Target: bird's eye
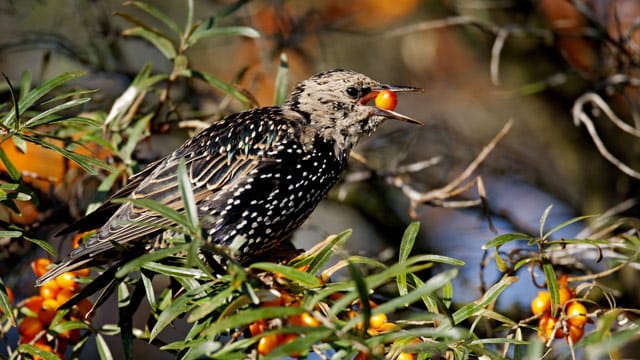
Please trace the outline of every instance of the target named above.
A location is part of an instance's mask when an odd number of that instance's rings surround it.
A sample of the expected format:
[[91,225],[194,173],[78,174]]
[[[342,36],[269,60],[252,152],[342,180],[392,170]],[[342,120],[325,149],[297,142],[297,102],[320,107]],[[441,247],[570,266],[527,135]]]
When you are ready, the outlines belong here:
[[359,91],[357,88],[353,87],[348,87],[346,90],[347,95],[353,98],[355,98],[359,95]]

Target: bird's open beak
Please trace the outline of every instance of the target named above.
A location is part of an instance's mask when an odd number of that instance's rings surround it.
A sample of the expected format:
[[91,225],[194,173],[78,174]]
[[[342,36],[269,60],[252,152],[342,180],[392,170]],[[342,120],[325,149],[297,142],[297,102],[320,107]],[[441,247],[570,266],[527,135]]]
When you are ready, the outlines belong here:
[[[380,91],[385,90],[390,90],[394,92],[419,92],[424,91],[420,88],[407,86],[402,86],[382,85],[380,88],[374,89],[369,93],[364,96],[360,101],[363,104],[365,104],[372,100],[377,96]],[[410,117],[401,114],[393,111],[380,108],[374,105],[371,105],[372,113],[374,115],[406,122],[415,124],[419,125],[423,125],[423,123]]]

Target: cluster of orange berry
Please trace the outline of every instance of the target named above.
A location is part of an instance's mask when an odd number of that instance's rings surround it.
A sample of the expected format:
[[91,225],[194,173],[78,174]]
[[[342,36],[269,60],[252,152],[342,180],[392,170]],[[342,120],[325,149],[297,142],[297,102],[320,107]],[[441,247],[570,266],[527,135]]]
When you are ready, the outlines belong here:
[[[274,349],[295,339],[299,336],[305,336],[298,333],[268,334],[260,338],[257,346],[257,350],[260,355],[267,355]],[[370,317],[367,331],[368,335],[372,336],[391,331],[399,331],[400,327],[394,323],[389,321],[384,313],[378,313]],[[320,326],[323,323],[311,313],[305,312],[299,315],[290,316],[284,319],[284,324],[291,326],[314,327]],[[264,302],[260,305],[264,307],[271,306],[300,306],[299,300],[293,295],[285,291],[281,291],[281,296],[276,299]],[[269,329],[269,321],[262,319],[249,325],[249,330],[252,336],[257,336]],[[358,311],[361,307],[356,302],[347,313],[344,320],[352,319],[358,316]],[[402,352],[395,358],[401,360],[414,360],[414,354]],[[369,358],[369,354],[365,352],[360,352],[355,359],[360,360]],[[363,322],[356,324],[356,329],[360,331],[364,330]],[[338,299],[344,294],[337,293],[330,297],[334,300]],[[369,302],[371,308],[378,307],[373,301]],[[420,342],[417,338],[409,343]],[[301,354],[293,354],[292,357],[296,357]]]
[[[260,338],[257,346],[257,350],[260,355],[266,355],[279,346],[287,343],[295,339],[300,335],[296,333],[279,334],[266,335]],[[296,326],[317,327],[321,323],[311,314],[306,312],[300,315],[291,316],[285,319],[285,323],[290,326]],[[263,302],[261,306],[265,307],[274,306],[299,306],[300,304],[292,294],[282,291],[280,297],[273,300]],[[249,325],[249,330],[252,336],[256,336],[266,331],[269,325],[266,319],[261,319]],[[292,354],[293,358],[299,356],[299,354]]]
[[[533,315],[540,315],[539,322],[539,335],[547,340],[553,338],[564,338],[574,344],[580,340],[584,334],[584,327],[588,319],[586,307],[580,302],[575,299],[575,290],[567,286],[568,280],[567,275],[562,275],[559,280],[559,287],[558,291],[559,299],[559,305],[561,308],[561,317],[557,318],[551,315],[551,301],[549,292],[541,290],[531,303],[531,307]],[[565,321],[559,325],[558,321]]]
[[[370,316],[369,321],[369,325],[367,329],[367,334],[373,336],[392,331],[398,331],[402,329],[393,322],[389,321],[385,313],[378,313]],[[358,301],[347,313],[348,318],[354,318],[358,316],[358,311],[362,304]],[[400,352],[395,359],[404,360],[414,360],[415,356],[413,353],[405,352]],[[370,354],[361,351],[355,358],[354,360],[363,360],[371,358]],[[364,326],[363,322],[359,322],[355,327],[360,331],[364,331]],[[369,299],[369,305],[371,309],[377,308],[377,304]],[[411,344],[422,342],[419,338],[415,338],[407,343]]]
[[[18,329],[20,337],[20,343],[30,343],[43,350],[56,353],[57,357],[64,358],[63,354],[68,345],[76,343],[80,338],[80,330],[76,329],[55,333],[49,330],[49,326],[56,315],[59,307],[72,297],[78,289],[78,284],[76,280],[79,277],[85,277],[89,275],[89,268],[64,273],[54,279],[43,284],[38,295],[31,296],[18,304],[19,311],[25,316],[18,322]],[[75,320],[83,320],[89,312],[93,305],[89,300],[83,299],[71,309],[62,321]],[[52,262],[45,258],[38,258],[30,265],[36,276],[42,276]]]

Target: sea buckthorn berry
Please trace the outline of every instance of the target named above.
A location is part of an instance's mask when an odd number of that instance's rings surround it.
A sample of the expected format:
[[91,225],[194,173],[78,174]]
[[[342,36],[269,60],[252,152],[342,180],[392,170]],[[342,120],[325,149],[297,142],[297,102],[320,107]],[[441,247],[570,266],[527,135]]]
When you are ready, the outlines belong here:
[[266,355],[272,351],[275,348],[281,344],[282,338],[282,334],[273,334],[262,337],[259,341],[257,348],[259,355]]
[[557,322],[557,320],[549,314],[544,313],[540,318],[539,323],[539,328],[540,330],[539,335],[547,339],[552,337],[559,338],[564,336],[562,329],[556,330],[555,335],[553,332]]
[[396,360],[414,360],[414,356],[412,353],[402,352],[396,357]]
[[43,302],[41,307],[38,313],[38,316],[41,322],[46,325],[50,324],[53,318],[55,317],[57,309],[59,305],[55,299],[45,299]]
[[258,335],[262,333],[266,330],[267,324],[265,320],[264,319],[260,319],[250,325],[249,328],[251,335],[254,336]]
[[304,326],[311,327],[316,327],[320,326],[320,321],[319,321],[309,313],[305,312],[306,313],[301,314],[299,318],[300,318],[300,324]]
[[38,258],[31,263],[31,267],[34,273],[37,277],[40,277],[46,273],[47,271],[48,266],[52,263],[50,259],[46,258]]
[[14,295],[11,289],[7,287],[5,287],[7,295],[9,302],[13,305],[15,300],[14,297]]
[[381,326],[387,322],[387,318],[386,314],[382,313],[380,313],[371,316],[369,321],[370,327],[375,328],[373,329],[379,330]]
[[399,326],[392,322],[386,322],[379,326],[377,330],[380,332],[397,331],[399,331],[401,328]]
[[38,313],[41,307],[44,300],[43,296],[35,295],[26,299],[23,304],[24,307],[30,310],[36,314]]
[[531,305],[532,314],[536,315],[551,311],[550,310],[551,306],[550,298],[550,294],[546,291],[540,291],[536,297],[532,300]]
[[577,301],[572,301],[566,308],[566,314],[568,318],[567,320],[569,324],[575,327],[582,327],[586,324],[587,320],[587,310],[585,306],[581,303]]
[[569,335],[567,339],[567,343],[569,339],[570,339],[573,344],[577,343],[582,337],[584,333],[584,327],[575,326],[570,324],[569,322],[568,331]]
[[52,280],[47,282],[43,284],[42,285],[39,290],[40,291],[40,295],[45,299],[55,299],[57,295],[60,290],[60,288],[56,281]]
[[559,301],[559,305],[563,305],[568,301],[574,297],[574,296],[573,292],[568,288],[562,287],[558,289]]
[[58,293],[55,299],[58,303],[58,304],[62,304],[66,303],[69,299],[75,295],[75,291],[71,289],[65,288],[66,289],[61,289]]
[[72,343],[76,343],[80,338],[80,330],[78,329],[71,329],[73,330],[68,330],[60,333],[59,332],[58,337]]
[[[53,348],[49,345],[45,343],[41,342],[37,342],[39,343],[33,344],[41,350],[51,353],[53,353]],[[45,359],[39,356],[35,355],[33,356],[33,360],[43,360]]]
[[27,342],[34,338],[39,332],[43,330],[43,325],[39,318],[33,317],[24,317],[18,326],[18,330],[20,335],[23,340]]
[[81,268],[83,269],[78,269],[71,272],[77,277],[86,277],[90,275],[90,268]]
[[63,289],[71,289],[75,290],[77,288],[77,284],[75,278],[75,274],[71,272],[65,272],[55,278],[55,281],[60,288]]
[[389,110],[394,110],[398,104],[397,96],[394,91],[388,90],[383,90],[377,93],[375,100],[375,106],[382,109]]
[[19,208],[19,214],[12,211],[10,213],[10,219],[11,223],[22,225],[29,225],[35,222],[38,218],[39,212],[36,206],[30,201],[15,201],[15,205]]

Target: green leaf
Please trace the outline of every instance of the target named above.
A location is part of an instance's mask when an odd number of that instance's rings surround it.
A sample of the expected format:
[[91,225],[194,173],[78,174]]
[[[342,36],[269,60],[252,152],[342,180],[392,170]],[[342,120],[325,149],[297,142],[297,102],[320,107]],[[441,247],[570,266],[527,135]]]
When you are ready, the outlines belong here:
[[178,180],[178,184],[181,196],[189,223],[189,228],[191,233],[195,233],[199,225],[199,220],[197,206],[190,179],[187,173],[186,165],[184,159],[180,159],[178,166],[178,170],[177,174]]
[[123,31],[123,36],[136,36],[142,38],[146,40],[152,44],[168,59],[173,59],[177,54],[176,50],[173,43],[165,36],[157,32],[152,31],[141,27],[135,27]]
[[549,205],[544,211],[539,221],[539,237],[543,239],[544,233],[544,229],[546,222],[547,219],[553,207],[553,205]]
[[46,124],[51,122],[55,119],[51,118],[47,119],[48,115],[49,116],[70,108],[75,107],[88,102],[92,99],[88,97],[84,97],[86,98],[73,99],[58,105],[39,113],[39,114],[28,120],[23,124],[23,127],[35,127]]
[[170,221],[179,225],[187,229],[189,228],[189,221],[184,214],[177,211],[172,208],[150,199],[142,199],[125,198],[123,199],[115,199],[111,201],[114,203],[121,203],[130,202],[137,207],[141,207],[154,212]]
[[276,77],[275,84],[274,105],[278,106],[282,105],[286,99],[288,92],[288,82],[289,68],[287,56],[285,52],[282,52],[280,56],[280,61],[278,71]]
[[[404,263],[408,258],[414,246],[417,235],[419,230],[420,224],[419,222],[412,222],[406,229],[403,235],[401,243],[399,249],[399,263]],[[396,279],[399,292],[400,296],[408,294],[407,283],[407,279],[405,273],[400,273]]]
[[23,238],[35,244],[39,247],[45,251],[54,258],[58,257],[57,253],[51,244],[47,241],[28,237]]
[[123,278],[132,272],[144,267],[147,263],[165,258],[187,249],[190,244],[179,244],[169,248],[161,249],[151,252],[135,258],[125,264],[119,268],[114,277],[119,279]]
[[458,324],[481,311],[494,302],[501,293],[519,278],[516,276],[508,276],[502,278],[499,282],[493,285],[482,297],[475,301],[467,304],[463,306],[452,315],[453,316],[454,324]]
[[191,312],[187,318],[187,322],[194,322],[198,321],[207,316],[214,311],[218,309],[226,303],[235,290],[233,287],[228,287],[221,291],[212,297],[207,297],[206,300],[198,304],[198,307]]
[[482,249],[485,250],[500,246],[513,241],[523,240],[527,240],[531,238],[529,235],[522,233],[509,233],[507,234],[503,234],[498,236],[482,245]]
[[141,267],[148,270],[161,274],[172,277],[181,277],[197,279],[206,279],[210,277],[209,275],[202,271],[198,269],[191,268],[178,266],[167,265],[156,262],[150,261],[152,262],[145,262]]
[[49,330],[57,334],[63,333],[67,331],[78,329],[89,329],[88,325],[81,321],[73,320],[66,320],[64,321],[59,321],[54,325],[52,321],[52,326],[50,326]]
[[4,166],[7,170],[8,173],[13,181],[20,181],[21,177],[21,175],[17,168],[15,167],[2,148],[0,148],[0,159],[4,165]]
[[193,0],[187,0],[187,17],[185,22],[185,26],[184,33],[185,35],[190,33],[192,29],[193,23],[194,8],[194,4]]
[[26,140],[51,150],[55,151],[59,153],[65,157],[75,162],[86,171],[90,174],[95,175],[98,173],[94,167],[96,167],[108,170],[112,170],[112,168],[100,160],[94,158],[69,151],[65,149],[52,144],[34,136],[22,135]]
[[8,296],[8,292],[7,288],[1,278],[0,280],[0,308],[4,314],[9,314],[9,317],[13,326],[16,326],[17,322],[13,310],[13,306]]
[[178,26],[176,22],[164,13],[157,8],[147,3],[136,1],[132,1],[125,4],[135,6],[144,11],[163,23],[177,35],[179,35],[181,31]]
[[313,329],[305,330],[305,335],[296,337],[295,339],[275,348],[275,349],[268,354],[264,356],[264,360],[273,359],[281,359],[286,358],[286,355],[290,355],[298,353],[304,353],[312,349],[314,345],[331,336],[333,331],[331,329],[321,328],[317,328]]
[[[19,101],[20,113],[19,115],[21,115],[38,100],[52,91],[52,90],[69,81],[84,75],[86,73],[79,71],[75,71],[71,72],[66,72],[55,77],[47,81],[28,93]],[[5,125],[9,124],[15,120],[15,112],[9,112],[0,122]]]
[[313,259],[309,265],[308,273],[313,274],[318,273],[326,264],[330,259],[333,253],[334,247],[339,246],[345,243],[352,234],[352,230],[346,230],[336,235],[327,243],[325,247],[320,250],[313,258]]
[[374,310],[374,314],[381,313],[389,313],[403,308],[419,300],[426,295],[434,294],[439,289],[443,288],[448,284],[458,275],[459,271],[456,267],[439,273],[428,280],[422,285],[418,287],[413,291],[399,297],[394,298],[384,303],[377,306]]
[[26,154],[27,152],[27,142],[23,140],[20,136],[16,135],[12,135],[14,136],[11,136],[11,140],[13,141],[14,145],[21,153]]
[[214,36],[242,36],[250,38],[260,38],[260,33],[251,27],[239,26],[217,27],[214,21],[210,20],[202,23],[197,27],[189,37],[187,42],[188,46],[192,46],[201,39]]
[[38,356],[45,360],[59,360],[58,356],[53,353],[40,348],[34,345],[28,344],[21,344],[15,349],[19,353],[25,353],[29,354],[33,357]]
[[127,129],[127,140],[125,144],[119,152],[119,156],[127,163],[133,163],[132,156],[134,151],[136,147],[140,142],[140,141],[146,134],[149,122],[153,118],[154,114],[153,113],[149,113],[136,121],[135,125]]
[[22,74],[21,76],[20,85],[20,92],[19,97],[20,99],[24,98],[31,88],[31,85],[32,77],[30,72],[25,70]]
[[0,237],[7,238],[17,238],[21,236],[22,236],[23,233],[21,231],[13,230],[0,230]]
[[99,355],[101,360],[113,360],[113,356],[111,353],[109,346],[103,337],[100,333],[96,333],[96,344],[98,352]]
[[553,265],[547,259],[543,259],[543,266],[542,264],[544,274],[551,300],[551,312],[552,316],[556,316],[557,309],[560,304],[559,293],[559,287],[555,272]]
[[234,97],[244,105],[249,106],[252,102],[251,100],[234,86],[223,81],[205,72],[193,70],[193,77],[201,79],[207,82],[211,85],[221,90],[230,96]]
[[371,315],[371,307],[369,303],[369,289],[364,279],[364,275],[363,274],[358,267],[354,265],[350,260],[348,263],[348,268],[352,278],[355,283],[358,296],[360,300],[360,307],[361,305],[360,313],[362,317],[363,324],[363,328],[362,332],[365,333],[367,332]]
[[157,321],[150,333],[150,340],[155,339],[159,334],[163,330],[169,325],[170,325],[173,320],[189,311],[198,304],[193,301],[203,297],[205,291],[211,287],[211,283],[207,283],[184,293],[173,300],[169,306],[162,311],[158,317]]
[[302,314],[305,310],[299,307],[264,307],[260,308],[247,310],[234,314],[230,316],[218,319],[218,321],[208,328],[204,330],[202,335],[209,337],[213,337],[223,331],[237,328],[244,326],[261,319],[283,318],[289,316]]
[[320,280],[315,276],[312,273],[304,272],[288,266],[272,263],[264,262],[259,263],[255,263],[250,265],[250,269],[258,269],[271,272],[278,274],[283,275],[288,279],[298,283],[303,286],[308,288],[321,286],[322,284]]
[[554,227],[545,234],[542,238],[546,239],[551,235],[561,229],[565,227],[574,223],[582,221],[587,219],[596,217],[598,215],[583,215],[585,216],[581,216],[573,218],[562,223]]

